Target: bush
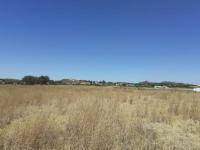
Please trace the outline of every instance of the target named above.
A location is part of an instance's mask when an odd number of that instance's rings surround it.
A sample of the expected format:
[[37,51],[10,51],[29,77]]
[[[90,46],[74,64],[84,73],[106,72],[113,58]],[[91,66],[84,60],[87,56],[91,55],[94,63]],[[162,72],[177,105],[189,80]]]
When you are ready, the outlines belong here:
[[30,85],[39,84],[44,85],[50,83],[50,80],[48,76],[42,76],[38,77],[30,76],[25,76],[24,78],[23,76],[22,82],[25,84]]

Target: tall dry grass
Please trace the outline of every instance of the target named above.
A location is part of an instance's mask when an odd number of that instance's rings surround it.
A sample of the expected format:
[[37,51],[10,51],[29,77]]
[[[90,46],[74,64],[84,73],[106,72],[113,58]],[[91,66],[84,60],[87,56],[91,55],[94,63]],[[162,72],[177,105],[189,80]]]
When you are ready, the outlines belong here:
[[200,150],[200,94],[188,91],[166,90],[139,90],[128,88],[100,87],[70,86],[0,86],[0,149],[5,150],[66,150],[70,149],[75,150],[81,149],[82,150],[148,150]]

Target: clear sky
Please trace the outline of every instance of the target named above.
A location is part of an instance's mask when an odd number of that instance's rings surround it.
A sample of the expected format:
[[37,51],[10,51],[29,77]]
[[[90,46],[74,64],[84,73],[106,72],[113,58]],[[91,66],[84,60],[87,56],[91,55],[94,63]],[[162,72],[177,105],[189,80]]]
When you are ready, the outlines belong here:
[[0,78],[20,78],[26,75],[48,75],[53,79],[69,78],[99,80],[122,81],[127,81],[136,82],[145,80],[154,81],[174,81],[181,82],[200,83],[200,0],[0,0]]

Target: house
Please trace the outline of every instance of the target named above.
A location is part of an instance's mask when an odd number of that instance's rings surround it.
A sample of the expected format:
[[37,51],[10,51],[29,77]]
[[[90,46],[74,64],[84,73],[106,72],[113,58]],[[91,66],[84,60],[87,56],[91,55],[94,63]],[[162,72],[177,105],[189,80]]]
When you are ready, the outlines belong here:
[[80,83],[80,81],[79,80],[71,79],[64,79],[60,82],[62,82],[62,84],[67,85],[79,85]]
[[193,86],[193,91],[196,92],[200,92],[200,85],[197,85]]
[[116,86],[126,86],[128,85],[124,82],[118,82],[117,81]]
[[154,86],[154,89],[168,89],[170,87],[164,86]]
[[80,85],[91,85],[91,82],[86,80],[80,80]]
[[200,92],[200,88],[194,88],[193,91],[196,92]]

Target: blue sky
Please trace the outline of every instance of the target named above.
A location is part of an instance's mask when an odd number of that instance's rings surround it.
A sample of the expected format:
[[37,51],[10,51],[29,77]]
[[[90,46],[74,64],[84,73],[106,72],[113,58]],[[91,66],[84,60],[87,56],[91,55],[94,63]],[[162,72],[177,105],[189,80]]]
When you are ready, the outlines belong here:
[[154,81],[174,81],[181,82],[200,83],[200,0],[83,0],[0,0],[0,78],[20,78],[27,74],[36,75],[48,75],[53,79],[69,78],[99,80],[122,81],[136,82],[145,80]]

